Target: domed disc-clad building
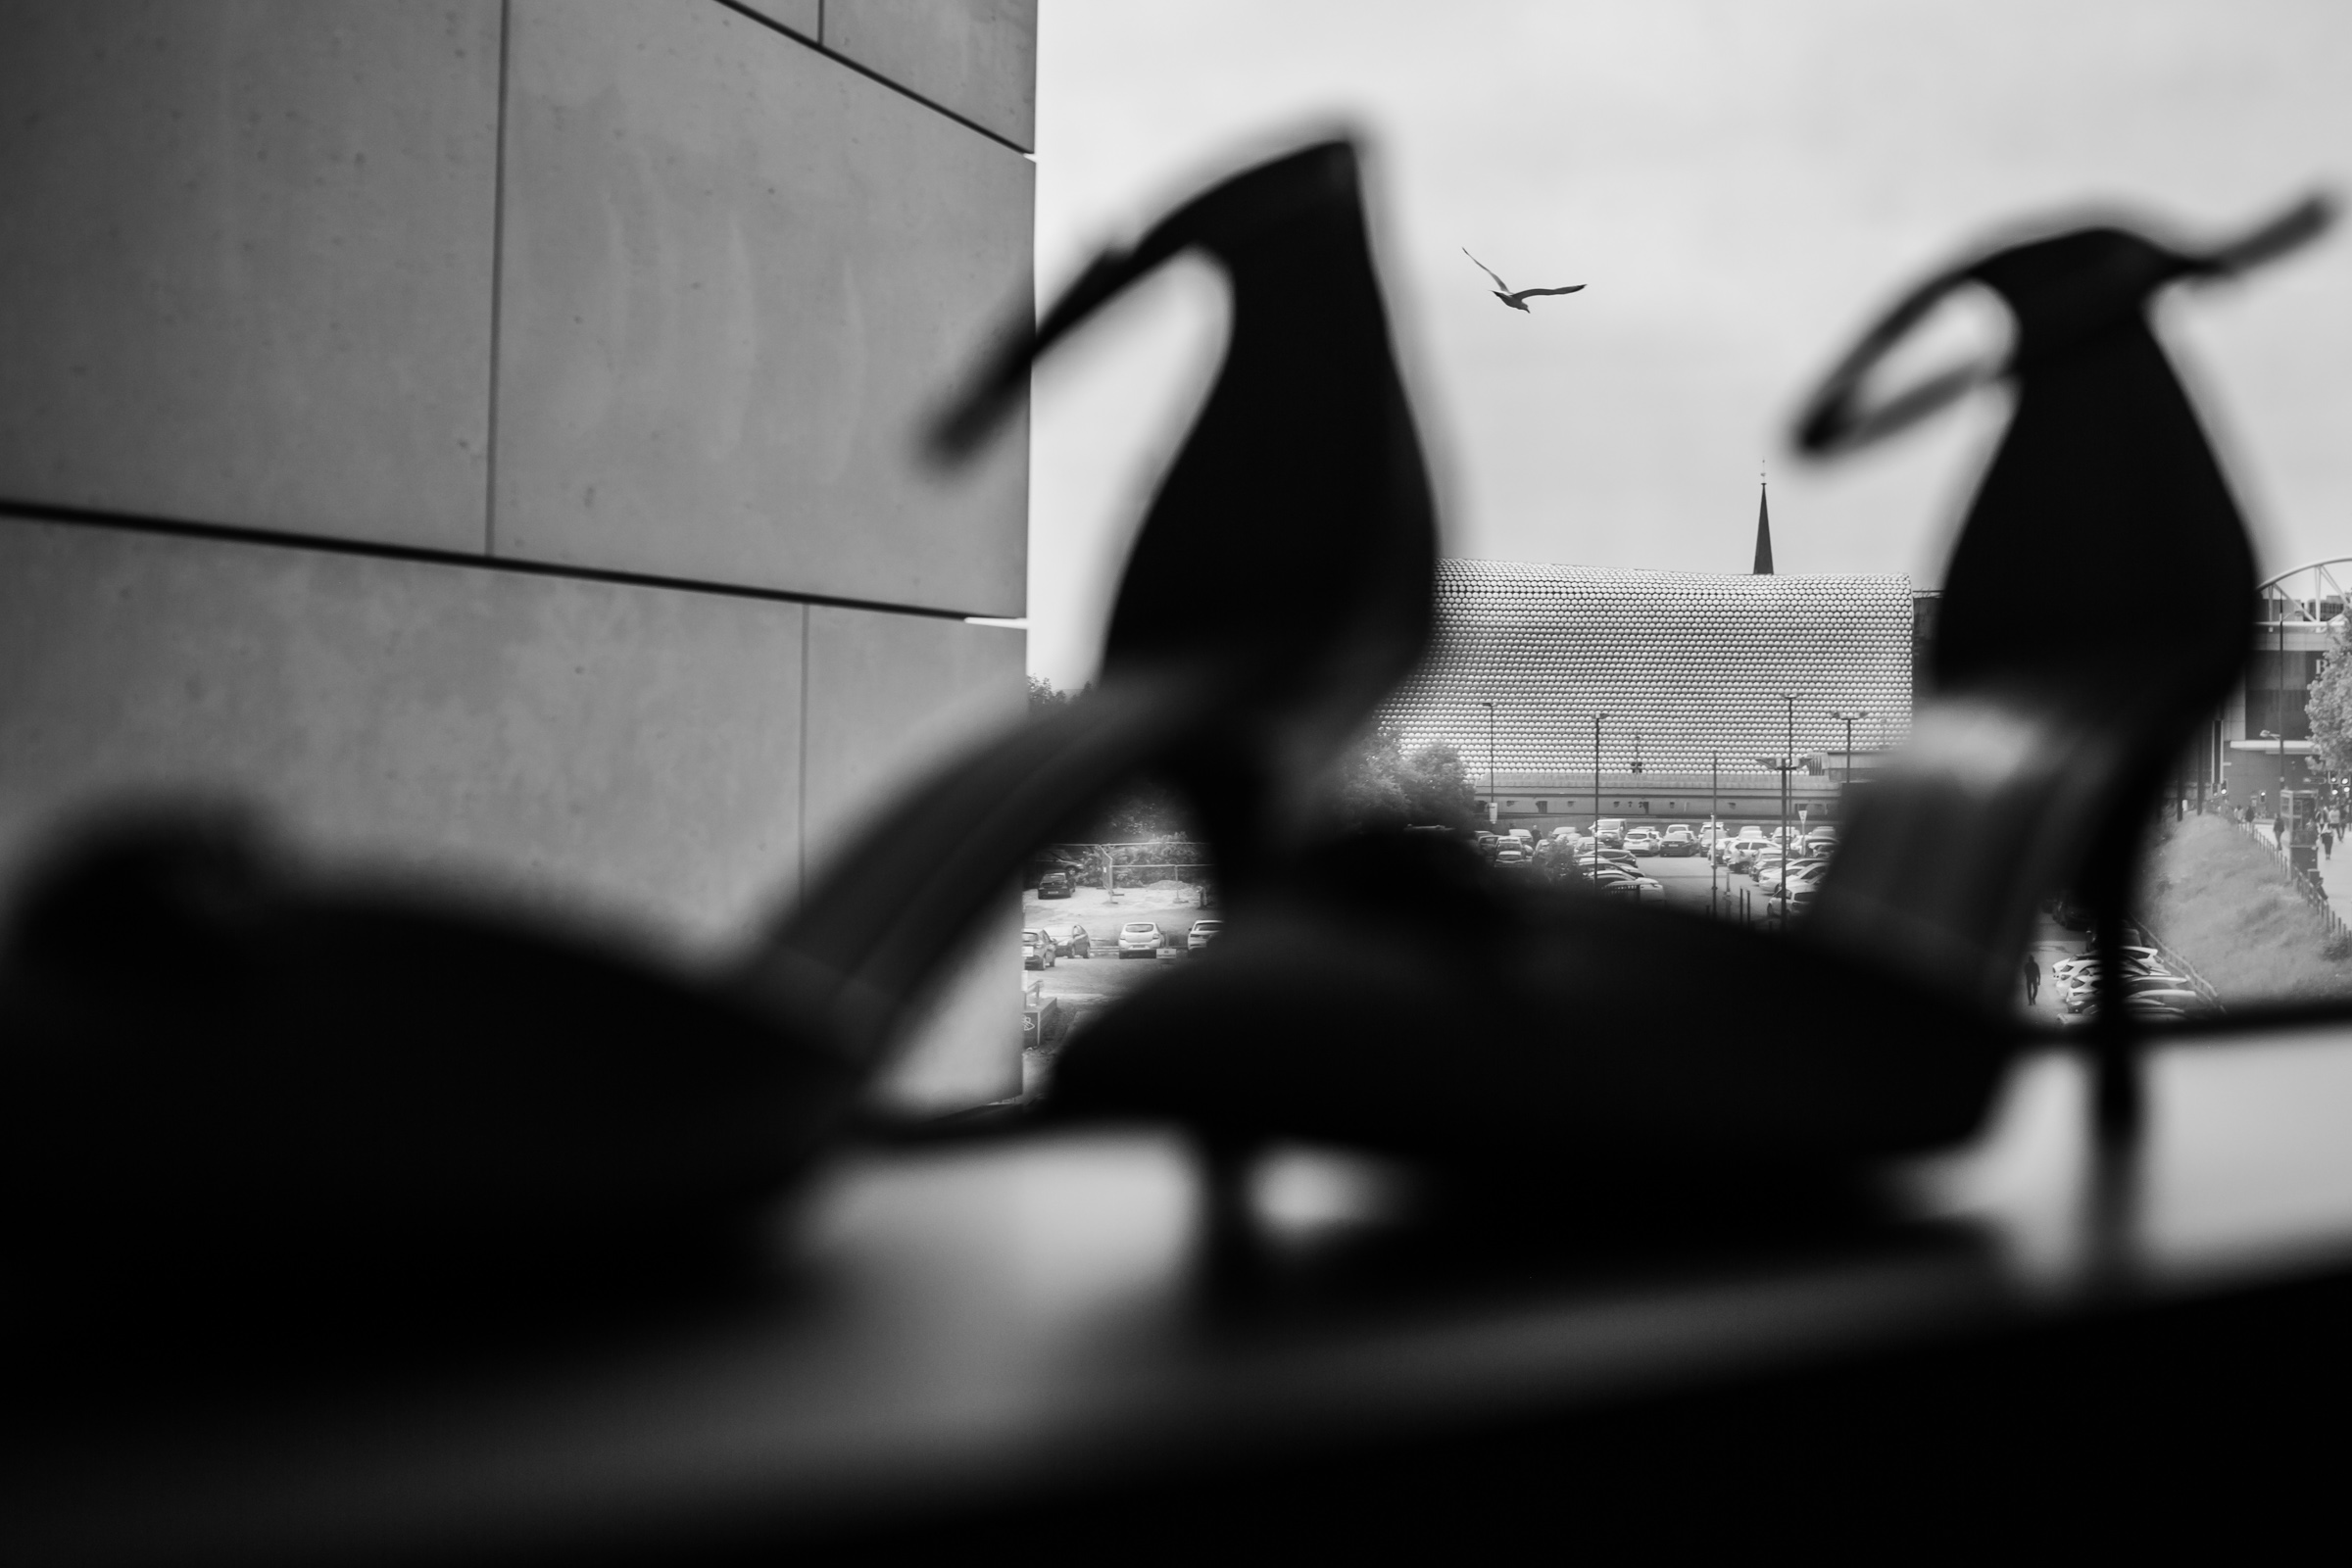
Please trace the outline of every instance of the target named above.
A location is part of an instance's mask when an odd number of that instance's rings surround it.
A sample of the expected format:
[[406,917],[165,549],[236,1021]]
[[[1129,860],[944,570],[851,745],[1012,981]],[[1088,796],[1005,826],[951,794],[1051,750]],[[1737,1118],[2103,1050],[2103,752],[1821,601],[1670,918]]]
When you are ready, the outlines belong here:
[[1780,764],[1790,763],[1791,820],[1835,821],[1844,780],[1868,777],[1875,761],[1908,736],[1920,620],[1933,604],[1902,575],[1737,575],[1460,560],[1439,565],[1439,627],[1430,655],[1383,710],[1408,752],[1437,741],[1458,748],[1475,788],[1500,825],[1539,830],[1611,815],[1634,821],[1777,821],[1782,808]]

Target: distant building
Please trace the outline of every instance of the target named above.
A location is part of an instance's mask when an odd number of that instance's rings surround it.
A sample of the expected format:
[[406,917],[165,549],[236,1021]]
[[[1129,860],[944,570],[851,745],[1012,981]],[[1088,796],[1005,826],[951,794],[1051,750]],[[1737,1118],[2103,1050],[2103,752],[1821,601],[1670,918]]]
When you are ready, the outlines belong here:
[[1918,589],[1913,595],[1912,649],[1912,680],[1915,700],[1926,697],[1933,688],[1931,657],[1938,621],[1942,593],[1941,589]]
[[[1725,574],[1606,569],[1570,565],[1462,560],[1442,562],[1438,574],[1439,629],[1431,654],[1384,710],[1408,750],[1437,741],[1459,748],[1475,789],[1505,825],[1544,828],[1602,815],[1703,821],[1709,814],[1777,821],[1782,797],[1773,761],[1793,758],[1793,798],[1813,821],[1833,818],[1848,768],[1848,725],[1837,715],[1852,713],[1850,771],[1860,778],[1909,732],[1919,603],[1907,576]],[[1593,713],[1599,715],[1596,784]]]
[[2259,589],[2248,662],[2209,732],[2193,744],[2175,771],[2187,794],[2193,795],[2198,785],[2243,807],[2264,798],[2275,805],[2278,788],[2317,789],[2333,785],[2312,740],[2307,709],[2308,689],[2332,644],[2332,628],[2352,603],[2342,583],[2352,582],[2352,559],[2341,558],[2298,566],[2263,584]]

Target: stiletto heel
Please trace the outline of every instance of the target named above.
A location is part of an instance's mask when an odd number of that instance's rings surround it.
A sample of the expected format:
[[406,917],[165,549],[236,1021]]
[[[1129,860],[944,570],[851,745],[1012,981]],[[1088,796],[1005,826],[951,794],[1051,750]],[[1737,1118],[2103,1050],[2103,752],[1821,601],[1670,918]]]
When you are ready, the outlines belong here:
[[[2090,867],[2109,927],[2123,917],[2137,821],[2131,809],[2235,672],[2254,579],[2243,529],[2199,425],[2143,317],[2148,298],[2168,281],[2241,270],[2318,233],[2327,212],[2314,202],[2234,244],[2192,256],[2115,229],[2089,230],[2003,250],[1940,276],[1900,304],[1833,374],[1799,428],[1806,451],[1839,451],[1887,433],[1998,373],[2018,381],[2017,412],[1976,496],[1947,578],[1935,701],[1919,714],[1912,743],[1848,826],[1838,861],[1800,937],[1775,942],[1713,922],[1568,900],[1545,907],[1512,902],[1422,845],[1340,848],[1227,940],[1215,961],[1111,1012],[1064,1054],[1051,1099],[1064,1115],[1171,1115],[1227,1138],[1316,1137],[1446,1159],[1540,1166],[1834,1164],[1952,1143],[1980,1125],[2018,1034],[2009,995],[2037,896]],[[1992,286],[2019,317],[2018,351],[2009,367],[1963,369],[1868,411],[1856,401],[1868,372],[1948,291],[1971,280]],[[1664,1020],[1620,991],[1623,975],[1670,961],[1736,994],[1768,990],[1802,1003],[1731,1033],[1711,1019]],[[2132,626],[2086,625],[2070,604],[2075,584],[2121,575],[2136,608]],[[2108,1122],[2129,1125],[2136,1092],[2120,1047],[2101,1082]]]

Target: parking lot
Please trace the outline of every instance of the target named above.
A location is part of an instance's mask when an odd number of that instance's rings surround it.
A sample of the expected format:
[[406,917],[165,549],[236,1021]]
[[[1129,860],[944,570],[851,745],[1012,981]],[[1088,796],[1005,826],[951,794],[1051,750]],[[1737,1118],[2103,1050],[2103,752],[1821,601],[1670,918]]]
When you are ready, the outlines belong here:
[[[1221,909],[1200,906],[1197,888],[1170,883],[1159,887],[1122,891],[1115,904],[1100,889],[1080,888],[1072,898],[1039,901],[1032,889],[1024,897],[1024,925],[1049,924],[1063,930],[1072,919],[1087,925],[1097,956],[1090,958],[1062,957],[1050,969],[1025,971],[1024,982],[1040,984],[1039,997],[1060,1002],[1062,1030],[1083,1026],[1090,1014],[1147,985],[1173,966],[1187,962],[1182,938],[1195,919],[1219,917]],[[1740,919],[1743,909],[1760,923],[1767,908],[1767,889],[1747,875],[1714,865],[1706,856],[1673,857],[1658,855],[1640,858],[1641,871],[1664,887],[1666,907],[1697,916],[1719,909],[1726,918]],[[1175,944],[1152,960],[1118,958],[1114,945],[1118,926],[1131,919],[1155,921]],[[2042,917],[2031,948],[2045,976],[2052,961],[2082,952],[2083,938]],[[2054,985],[2045,980],[2038,1004],[2031,1010],[2044,1024],[2055,1026],[2061,1015]],[[2017,998],[2020,1007],[2027,1006],[2021,975]]]

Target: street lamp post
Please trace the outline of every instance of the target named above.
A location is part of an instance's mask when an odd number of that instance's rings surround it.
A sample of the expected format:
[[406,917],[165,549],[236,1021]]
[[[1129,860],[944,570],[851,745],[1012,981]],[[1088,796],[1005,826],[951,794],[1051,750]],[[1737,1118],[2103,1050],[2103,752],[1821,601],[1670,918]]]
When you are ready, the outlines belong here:
[[1759,766],[1779,773],[1782,793],[1782,814],[1783,836],[1781,843],[1781,875],[1780,894],[1785,917],[1787,893],[1786,885],[1787,865],[1789,854],[1787,830],[1788,808],[1788,802],[1794,760],[1792,755],[1784,758],[1760,757],[1755,759]]
[[1722,826],[1720,815],[1720,754],[1714,754],[1711,763],[1711,785],[1709,826],[1710,831],[1706,847],[1710,867],[1710,914],[1719,914],[1717,895]]
[[1787,709],[1787,739],[1782,771],[1782,823],[1781,893],[1785,917],[1787,894],[1786,884],[1788,864],[1792,849],[1790,841],[1788,820],[1792,804],[1793,772],[1795,761],[1793,748],[1793,694],[1783,694]]
[[1851,712],[1834,711],[1831,716],[1844,725],[1845,731],[1844,759],[1845,762],[1843,782],[1850,787],[1852,780],[1853,727],[1856,721],[1868,715],[1866,710],[1858,710]]
[[2274,809],[2274,840],[2278,841],[2282,820],[2285,798],[2285,785],[2283,736],[2278,732],[2264,728],[2260,733],[2260,738],[2276,738],[2278,742],[2278,786]]
[[1597,885],[1598,849],[1598,802],[1600,798],[1601,775],[1600,728],[1604,713],[1596,711],[1591,715],[1593,731],[1592,759],[1593,762],[1593,850],[1591,875]]
[[1857,720],[1868,715],[1866,710],[1855,710],[1851,712],[1834,711],[1831,716],[1845,726],[1844,774],[1838,806],[1841,821],[1846,807],[1850,804],[1850,787],[1852,783],[1853,726]]
[[1479,704],[1488,710],[1490,725],[1490,773],[1489,806],[1491,826],[1499,827],[1499,812],[1495,787],[1495,705],[1492,700]]

